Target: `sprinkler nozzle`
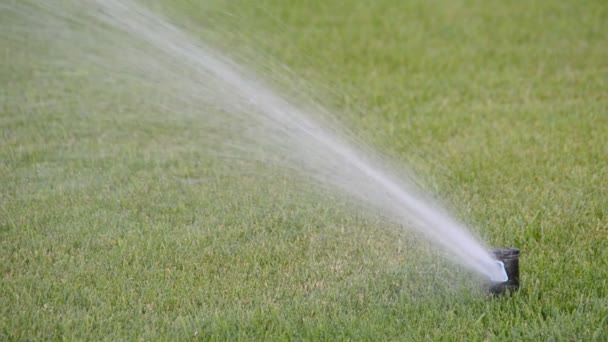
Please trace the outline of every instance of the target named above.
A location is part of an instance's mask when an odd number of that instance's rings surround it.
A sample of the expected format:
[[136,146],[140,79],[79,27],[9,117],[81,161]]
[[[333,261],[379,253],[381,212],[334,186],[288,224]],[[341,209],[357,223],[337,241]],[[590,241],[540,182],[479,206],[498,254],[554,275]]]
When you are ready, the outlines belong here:
[[504,262],[497,260],[495,260],[496,265],[496,269],[495,271],[490,278],[491,282],[496,283],[498,283],[508,281],[508,276],[505,267]]
[[509,292],[515,291],[519,289],[519,257],[520,253],[519,249],[513,248],[503,248],[499,249],[495,249],[491,251],[495,258],[497,264],[501,269],[502,276],[493,276],[490,280],[491,283],[489,288],[490,294],[499,295]]

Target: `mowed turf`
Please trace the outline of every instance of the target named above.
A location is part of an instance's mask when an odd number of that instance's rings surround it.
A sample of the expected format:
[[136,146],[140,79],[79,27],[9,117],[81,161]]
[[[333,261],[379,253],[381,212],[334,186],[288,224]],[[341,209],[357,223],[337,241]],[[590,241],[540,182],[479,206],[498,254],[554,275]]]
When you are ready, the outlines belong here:
[[249,56],[252,69],[267,60],[281,63],[310,83],[312,95],[334,110],[338,119],[383,153],[409,164],[423,184],[489,245],[521,248],[522,290],[510,297],[489,298],[466,273],[428,255],[428,245],[411,239],[411,234],[349,210],[343,203],[301,190],[288,175],[252,173],[250,164],[226,163],[211,156],[202,119],[157,114],[137,93],[76,77],[87,70],[55,71],[51,43],[25,42],[0,32],[0,340],[157,340],[303,339],[308,340],[607,340],[608,334],[608,5],[603,1],[269,1],[166,1],[152,5],[192,29],[194,35],[235,56]]

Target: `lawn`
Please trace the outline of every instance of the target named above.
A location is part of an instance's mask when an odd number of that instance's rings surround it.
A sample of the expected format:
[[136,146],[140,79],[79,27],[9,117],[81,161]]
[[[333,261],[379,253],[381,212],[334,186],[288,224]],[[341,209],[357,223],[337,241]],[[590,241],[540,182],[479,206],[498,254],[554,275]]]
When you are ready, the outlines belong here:
[[488,245],[520,247],[522,291],[499,298],[488,297],[476,276],[456,267],[407,230],[351,209],[345,201],[296,183],[293,176],[244,161],[218,159],[205,121],[200,117],[160,112],[128,82],[103,83],[82,63],[40,30],[24,31],[8,0],[0,8],[0,340],[542,340],[608,340],[608,4],[604,1],[395,1],[389,0],[235,1],[148,0],[143,3],[251,69],[287,93],[322,104],[350,131],[377,151],[410,168],[424,187]]

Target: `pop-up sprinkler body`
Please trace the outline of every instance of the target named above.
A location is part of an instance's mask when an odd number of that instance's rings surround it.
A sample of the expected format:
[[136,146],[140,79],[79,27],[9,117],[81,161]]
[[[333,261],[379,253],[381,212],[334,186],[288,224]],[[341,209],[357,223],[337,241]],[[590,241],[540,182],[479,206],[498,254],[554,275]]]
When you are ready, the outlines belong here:
[[506,281],[492,282],[489,289],[490,293],[496,295],[500,295],[509,292],[515,291],[519,289],[519,257],[520,253],[519,249],[513,248],[502,248],[500,249],[495,249],[491,251],[497,261],[502,263],[504,266],[504,270],[506,274]]

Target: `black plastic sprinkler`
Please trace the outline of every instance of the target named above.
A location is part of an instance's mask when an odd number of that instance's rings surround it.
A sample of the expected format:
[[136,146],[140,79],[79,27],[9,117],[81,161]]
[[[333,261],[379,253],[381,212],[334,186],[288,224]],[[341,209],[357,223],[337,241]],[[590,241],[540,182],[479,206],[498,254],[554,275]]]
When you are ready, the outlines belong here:
[[491,251],[498,262],[502,263],[506,276],[507,281],[497,282],[491,282],[489,290],[493,295],[502,295],[502,294],[515,291],[519,289],[519,261],[520,251],[516,248],[501,248],[499,249],[495,249]]

